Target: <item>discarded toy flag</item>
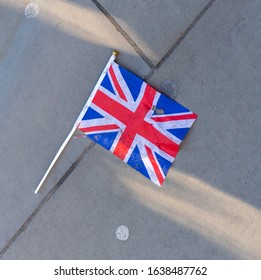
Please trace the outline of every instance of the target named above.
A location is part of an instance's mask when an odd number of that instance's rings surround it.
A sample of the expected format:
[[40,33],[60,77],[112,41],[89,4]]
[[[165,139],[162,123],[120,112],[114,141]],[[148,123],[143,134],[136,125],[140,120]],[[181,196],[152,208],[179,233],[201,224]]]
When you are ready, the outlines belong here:
[[117,52],[114,51],[84,107],[78,117],[71,131],[62,144],[35,191],[37,193],[55,163],[77,128],[81,130],[86,135],[148,178],[157,185],[161,186],[169,169],[177,154],[181,142],[196,119],[197,115],[176,102],[157,91],[137,76],[120,66],[114,62]]
[[156,184],[161,186],[169,169],[177,154],[179,146],[190,128],[197,117],[197,115],[192,112],[173,100],[158,92],[138,77],[117,64],[113,61],[105,76],[89,104],[86,112],[80,123],[78,128],[90,138],[99,144],[148,178]]

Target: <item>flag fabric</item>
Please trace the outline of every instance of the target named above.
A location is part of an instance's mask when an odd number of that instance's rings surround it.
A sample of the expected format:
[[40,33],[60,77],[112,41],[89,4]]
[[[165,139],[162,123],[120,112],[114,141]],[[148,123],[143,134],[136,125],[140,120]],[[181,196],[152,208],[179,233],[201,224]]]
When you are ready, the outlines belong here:
[[95,93],[87,103],[88,105],[86,112],[79,124],[78,127],[83,133],[148,178],[157,185],[161,186],[171,165],[176,157],[179,149],[179,146],[197,117],[197,115],[180,104],[154,89],[141,79],[116,63],[112,62],[104,78]]

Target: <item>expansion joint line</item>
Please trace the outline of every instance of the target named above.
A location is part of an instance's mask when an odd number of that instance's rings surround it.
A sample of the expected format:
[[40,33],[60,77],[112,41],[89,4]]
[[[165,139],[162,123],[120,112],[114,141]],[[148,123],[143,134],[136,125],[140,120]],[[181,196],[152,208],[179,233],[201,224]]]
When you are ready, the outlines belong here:
[[126,40],[132,47],[136,52],[143,60],[149,67],[151,69],[153,69],[154,65],[141,49],[134,41],[126,32],[114,18],[97,0],[92,0],[92,1],[96,6],[107,18],[113,25],[116,29]]
[[170,48],[157,64],[153,67],[151,68],[150,72],[146,75],[144,80],[147,81],[149,80],[157,69],[161,67],[161,66],[169,57],[176,49],[180,44],[186,37],[192,29],[197,23],[201,18],[207,11],[216,0],[210,0],[204,7],[196,16],[194,19],[186,29],[184,30],[176,41]]
[[32,221],[37,215],[45,205],[53,196],[56,192],[75,169],[80,163],[83,159],[84,157],[96,144],[95,142],[91,142],[83,151],[81,154],[73,163],[60,179],[55,185],[48,193],[23,224],[17,231],[13,236],[7,243],[4,248],[0,251],[0,259],[2,259],[4,255],[7,251],[13,244],[18,238],[27,228]]

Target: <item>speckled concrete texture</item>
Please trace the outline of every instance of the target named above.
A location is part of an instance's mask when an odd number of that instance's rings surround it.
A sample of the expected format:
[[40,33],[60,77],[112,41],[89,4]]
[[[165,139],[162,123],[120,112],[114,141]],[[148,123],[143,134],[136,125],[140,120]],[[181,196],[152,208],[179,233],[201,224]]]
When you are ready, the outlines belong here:
[[[29,1],[0,0],[0,156],[1,160],[0,177],[0,258],[5,259],[261,259],[261,173],[260,166],[261,124],[258,114],[260,110],[261,26],[260,1],[222,0],[170,1],[124,1],[124,5],[119,5],[119,1],[75,0],[31,1],[39,5],[39,12],[34,18],[26,19],[25,8]],[[85,138],[71,140],[50,174],[39,194],[35,195],[34,191],[50,162],[69,131],[97,81],[114,48],[119,51],[117,62],[146,80],[158,90],[164,80],[175,81],[178,88],[176,100],[199,115],[198,119],[182,144],[180,151],[161,189],[107,151]],[[124,242],[116,238],[116,229],[125,224],[129,231],[128,239]]]

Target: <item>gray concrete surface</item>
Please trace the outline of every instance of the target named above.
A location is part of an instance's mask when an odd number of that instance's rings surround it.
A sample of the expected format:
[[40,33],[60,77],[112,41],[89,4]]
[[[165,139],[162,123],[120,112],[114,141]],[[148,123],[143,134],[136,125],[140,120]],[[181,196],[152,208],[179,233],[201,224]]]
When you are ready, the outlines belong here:
[[[1,158],[0,179],[1,194],[0,199],[0,256],[4,259],[261,259],[261,253],[260,128],[261,124],[258,115],[260,104],[260,57],[261,19],[259,13],[260,1],[217,1],[207,6],[207,1],[196,1],[185,3],[180,1],[147,1],[124,1],[124,7],[117,5],[115,1],[37,1],[41,13],[33,20],[25,20],[23,12],[27,2],[0,0],[0,111],[1,123],[0,154]],[[181,150],[164,183],[163,188],[159,188],[99,146],[86,139],[72,139],[38,196],[33,191],[59,146],[69,131],[77,115],[96,82],[111,52],[115,48],[121,52],[116,61],[142,77],[149,77],[149,82],[157,88],[163,79],[174,79],[179,87],[177,100],[198,114],[199,118],[182,145]],[[115,239],[115,231],[120,224],[128,225],[130,236],[126,243]]]
[[105,1],[105,0],[98,1],[119,24],[134,41],[139,46],[141,50],[155,66],[172,46],[174,42],[178,39],[183,31],[190,25],[192,21],[200,12],[208,2],[207,0],[199,0],[195,1],[183,0],[148,0],[144,1],[134,0],[128,0],[121,4],[118,0]]
[[71,128],[81,110],[107,61],[111,55],[112,49],[117,48],[123,53],[121,63],[127,65],[131,68],[137,67],[140,75],[145,75],[150,68],[136,54],[125,40],[99,11],[90,0],[83,8],[70,1],[38,1],[40,9],[38,17],[33,20],[25,19],[24,14],[25,2],[18,5],[16,1],[1,1],[1,56],[0,75],[1,101],[0,105],[1,123],[1,170],[0,183],[2,191],[0,198],[1,221],[4,228],[0,235],[0,247],[4,247],[6,243],[16,232],[46,194],[61,177],[82,152],[83,148],[88,145],[87,141],[71,142],[59,162],[53,170],[45,184],[45,188],[38,196],[34,195],[34,190],[59,147]]

